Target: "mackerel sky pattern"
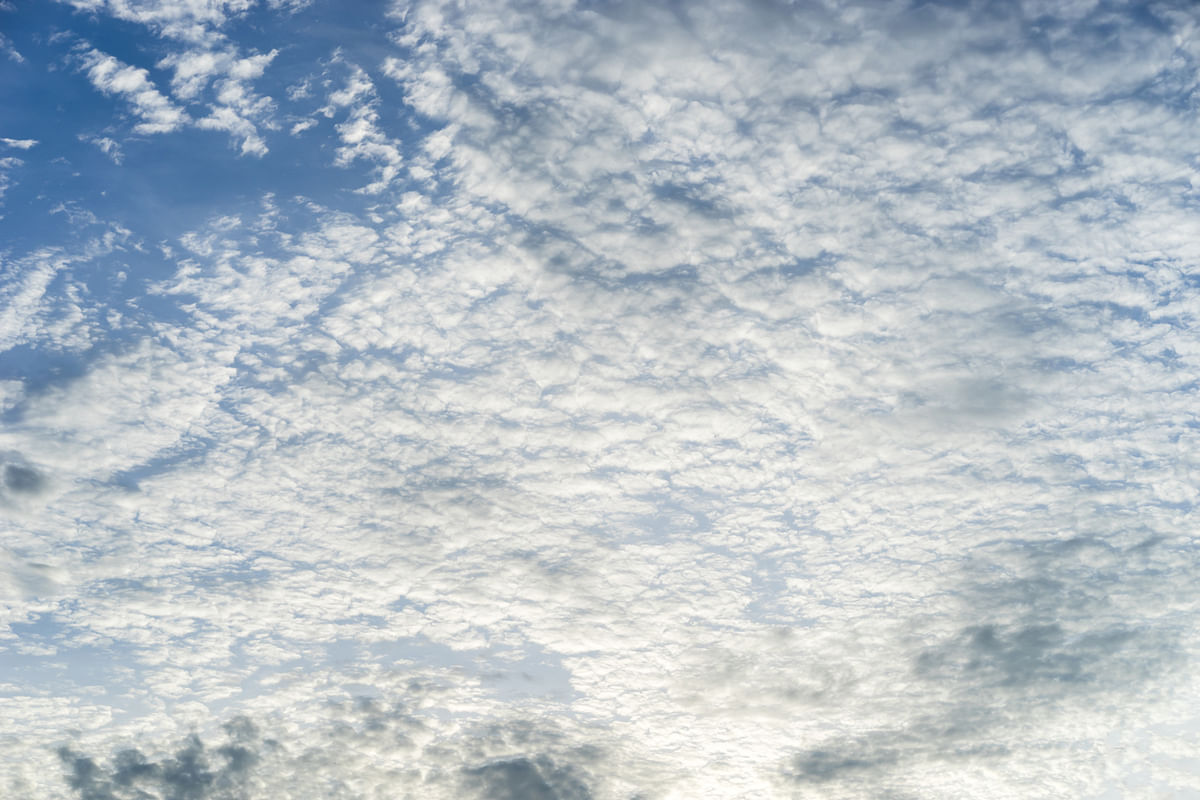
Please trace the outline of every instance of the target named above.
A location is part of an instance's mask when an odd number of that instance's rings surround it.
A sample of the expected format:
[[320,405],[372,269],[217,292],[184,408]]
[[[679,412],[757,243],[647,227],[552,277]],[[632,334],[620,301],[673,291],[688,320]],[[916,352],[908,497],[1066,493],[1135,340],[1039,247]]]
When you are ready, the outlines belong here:
[[0,22],[0,796],[36,800],[570,800],[826,798],[1200,798],[1196,496],[1200,473],[1200,16],[1194,3],[1101,1],[583,0],[2,0]]

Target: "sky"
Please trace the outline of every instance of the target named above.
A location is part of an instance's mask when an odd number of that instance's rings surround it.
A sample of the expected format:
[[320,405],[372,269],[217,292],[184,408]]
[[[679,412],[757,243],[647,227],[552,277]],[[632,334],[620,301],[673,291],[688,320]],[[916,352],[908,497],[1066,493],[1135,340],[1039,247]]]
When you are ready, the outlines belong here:
[[0,796],[38,800],[470,800],[1200,798],[1200,649],[1196,497],[1200,474],[1200,15],[1192,2],[828,0],[0,0]]

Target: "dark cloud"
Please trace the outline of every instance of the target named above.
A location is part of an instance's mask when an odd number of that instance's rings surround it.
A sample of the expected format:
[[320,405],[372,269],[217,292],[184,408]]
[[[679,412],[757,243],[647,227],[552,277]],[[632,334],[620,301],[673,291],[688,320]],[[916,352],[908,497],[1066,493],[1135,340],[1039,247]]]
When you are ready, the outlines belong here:
[[481,800],[589,800],[592,796],[591,782],[587,768],[599,759],[600,753],[591,747],[566,747],[561,735],[545,725],[523,720],[515,720],[507,723],[490,725],[462,743],[464,748],[461,758],[465,764],[460,771],[461,789],[469,797],[477,797]]
[[[823,789],[850,788],[855,796],[904,797],[901,774],[907,767],[917,763],[925,764],[992,760],[1010,757],[1013,752],[1004,744],[987,740],[1001,722],[997,714],[982,708],[962,709],[959,719],[919,720],[905,728],[879,730],[854,738],[833,738],[796,755],[784,770],[787,779],[797,787],[811,787],[819,796]],[[869,795],[863,791],[870,786]]]
[[832,747],[815,749],[802,753],[795,758],[791,775],[797,782],[823,782],[868,774],[896,762],[899,756],[897,751],[871,742],[854,742]]
[[63,778],[79,800],[258,800],[264,788],[282,776],[316,782],[330,765],[344,766],[358,762],[368,753],[413,758],[408,771],[387,771],[388,785],[396,790],[423,787],[435,796],[443,789],[458,797],[485,800],[591,800],[593,793],[587,768],[598,756],[592,748],[563,749],[556,734],[529,722],[495,725],[420,749],[409,735],[424,726],[405,704],[360,697],[335,707],[339,721],[332,730],[314,731],[311,741],[293,742],[290,748],[263,736],[248,718],[239,717],[224,725],[226,737],[220,745],[209,746],[199,735],[192,734],[177,745],[173,753],[154,760],[138,749],[125,749],[106,762],[64,746],[57,753],[66,770]]
[[81,800],[113,800],[118,796],[113,793],[110,780],[92,759],[73,752],[68,748],[62,748],[59,752],[60,757],[70,770],[65,777],[69,786],[77,792]]
[[66,747],[59,749],[59,757],[67,768],[66,781],[82,800],[140,800],[158,796],[166,800],[248,800],[245,780],[261,760],[260,749],[269,743],[260,742],[256,728],[250,720],[240,716],[226,725],[227,742],[211,752],[197,734],[187,737],[174,755],[153,762],[137,749],[124,750],[115,757],[110,768],[102,767],[92,758]]
[[918,659],[918,671],[929,677],[955,675],[989,686],[1018,688],[1047,683],[1086,684],[1096,680],[1098,672],[1121,656],[1122,651],[1136,643],[1139,632],[1120,625],[1072,636],[1060,623],[1003,625],[989,624],[967,626],[954,641],[926,652]]
[[120,787],[134,786],[138,781],[151,778],[159,772],[159,765],[149,762],[141,752],[136,750],[125,750],[118,754],[115,760],[112,778],[114,784]]
[[4,474],[4,485],[10,490],[17,493],[30,494],[38,492],[44,486],[44,480],[38,472],[28,467],[14,464],[5,465]]
[[570,767],[560,766],[544,756],[533,758],[523,757],[498,761],[464,770],[464,783],[467,789],[476,792],[477,796],[485,800],[589,800],[592,796],[588,788]]
[[[1120,543],[1116,535],[1035,541],[1017,540],[1000,544],[981,554],[962,590],[967,620],[957,635],[918,654],[915,664],[916,673],[930,680],[960,684],[970,693],[986,687],[1024,696],[1069,696],[1105,690],[1135,691],[1140,682],[1164,674],[1179,655],[1178,631],[1151,611],[1160,597],[1193,571],[1189,560],[1178,560],[1169,543]],[[1128,603],[1137,596],[1150,607],[1131,620]],[[1006,572],[1002,579],[989,576]]]
[[[1159,617],[1149,610],[1161,606],[1195,567],[1164,539],[1137,540],[1121,533],[1041,540],[1015,539],[980,548],[973,563],[966,568],[956,592],[962,599],[961,628],[943,641],[914,652],[912,667],[915,684],[900,714],[905,723],[852,738],[834,738],[799,752],[782,771],[795,784],[870,785],[876,788],[896,780],[915,765],[964,759],[1012,762],[1026,745],[1016,731],[1050,707],[1062,711],[1102,702],[1129,705],[1151,692],[1183,661],[1179,635],[1168,614]],[[1144,611],[1131,620],[1129,609],[1118,606],[1118,599],[1133,597]]]

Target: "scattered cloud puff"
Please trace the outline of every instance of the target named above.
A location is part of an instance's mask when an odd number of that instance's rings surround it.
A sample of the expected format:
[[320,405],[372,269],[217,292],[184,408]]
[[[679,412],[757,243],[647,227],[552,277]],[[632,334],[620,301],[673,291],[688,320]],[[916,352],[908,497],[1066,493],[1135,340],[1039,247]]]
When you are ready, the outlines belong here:
[[[384,133],[380,126],[379,99],[372,81],[363,69],[353,64],[346,64],[349,74],[343,87],[330,93],[327,104],[318,112],[330,119],[344,112],[344,119],[334,126],[340,139],[335,164],[345,167],[359,160],[375,163],[374,181],[360,189],[361,193],[375,195],[388,188],[399,175],[404,161],[400,142]],[[305,123],[300,123],[293,127],[293,134],[305,130]],[[333,61],[336,65],[343,59],[339,56]]]
[[0,158],[0,202],[2,202],[5,194],[12,185],[13,182],[10,176],[10,172],[24,164],[23,160],[19,158],[9,156]]
[[159,63],[160,68],[173,68],[172,93],[182,99],[191,100],[201,93],[216,76],[226,76],[233,81],[247,81],[261,77],[266,68],[278,54],[278,50],[273,50],[268,53],[242,58],[238,58],[234,52],[191,51],[170,55]]
[[126,65],[93,49],[83,55],[83,63],[93,84],[103,92],[124,97],[143,121],[132,128],[135,133],[166,133],[175,131],[189,124],[204,129],[225,131],[237,142],[242,155],[262,156],[269,150],[259,131],[260,127],[276,127],[271,117],[275,107],[270,98],[255,94],[248,86],[248,81],[259,76],[278,51],[237,60],[227,53],[221,58],[208,60],[209,53],[191,53],[180,57],[172,56],[159,63],[160,68],[173,67],[175,71],[172,87],[175,98],[185,103],[193,101],[198,93],[213,82],[213,97],[206,115],[191,118],[185,110],[159,91],[149,79],[147,70]]
[[[13,45],[10,39],[2,33],[0,33],[0,52],[4,53],[8,59],[17,63],[25,63],[26,59],[21,54]],[[0,8],[0,10],[7,11],[14,10],[10,8]]]
[[[170,42],[174,50],[155,66],[173,71],[169,99],[150,84],[147,71],[126,65],[94,50],[83,58],[93,85],[107,93],[124,95],[144,121],[133,129],[139,133],[161,133],[175,130],[192,121],[184,108],[207,101],[205,111],[194,109],[194,123],[198,128],[225,131],[236,141],[241,155],[263,156],[268,150],[260,130],[277,127],[272,115],[276,108],[271,98],[256,93],[252,87],[279,53],[278,49],[243,56],[221,30],[255,5],[254,1],[195,4],[188,2],[135,3],[70,1],[75,10],[107,15],[145,26]],[[269,3],[270,9],[286,9],[292,14],[300,4]]]
[[[389,52],[340,50],[287,101],[321,98],[311,154],[370,182],[355,196],[291,197],[257,185],[258,207],[215,208],[162,246],[168,260],[112,301],[97,298],[94,271],[125,269],[135,235],[124,227],[88,249],[47,248],[19,257],[3,275],[0,511],[12,527],[0,563],[10,674],[0,686],[15,721],[0,782],[14,796],[347,797],[606,798],[1172,796],[1199,790],[1195,591],[1197,242],[1194,139],[1195,21],[1176,6],[1086,3],[964,7],[705,3],[687,5],[426,1],[394,6]],[[178,105],[214,96],[210,118],[256,155],[249,127],[274,113],[242,87],[269,74],[275,42],[244,51],[188,31],[218,29],[249,6],[91,3],[78,6],[155,26],[195,49],[163,61]],[[151,123],[149,74],[91,50],[88,77]]]
[[241,154],[261,156],[267,152],[267,147],[258,130],[258,126],[275,127],[270,118],[275,106],[269,98],[255,94],[250,88],[250,82],[260,77],[271,62],[278,54],[278,50],[241,58],[233,51],[218,52],[195,50],[169,56],[160,63],[161,68],[173,68],[172,90],[177,99],[192,101],[214,81],[214,103],[210,106],[210,114],[197,120],[197,125],[202,128],[226,131],[239,141]]
[[147,70],[125,64],[114,57],[103,53],[93,48],[88,48],[80,52],[80,61],[89,79],[96,88],[107,94],[120,96],[131,106],[134,114],[142,120],[133,127],[134,133],[159,134],[171,132],[184,126],[190,120],[185,111],[160,92],[150,79]]
[[89,137],[81,134],[80,140],[89,142],[97,147],[116,164],[121,164],[123,160],[124,156],[121,146],[116,140],[106,136],[95,136]]
[[256,5],[256,0],[215,0],[200,2],[188,0],[59,0],[82,12],[108,15],[118,19],[151,27],[165,37],[192,43],[208,43],[221,38],[221,30],[229,21],[246,12]]

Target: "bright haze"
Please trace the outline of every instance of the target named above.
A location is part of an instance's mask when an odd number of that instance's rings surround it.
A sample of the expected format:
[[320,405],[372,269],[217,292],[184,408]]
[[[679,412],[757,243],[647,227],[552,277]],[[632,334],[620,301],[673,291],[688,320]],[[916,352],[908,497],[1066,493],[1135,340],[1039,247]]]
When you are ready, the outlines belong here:
[[682,800],[1200,797],[1196,502],[1200,454],[1200,13],[1192,2],[745,0],[0,0],[0,796],[17,800]]

